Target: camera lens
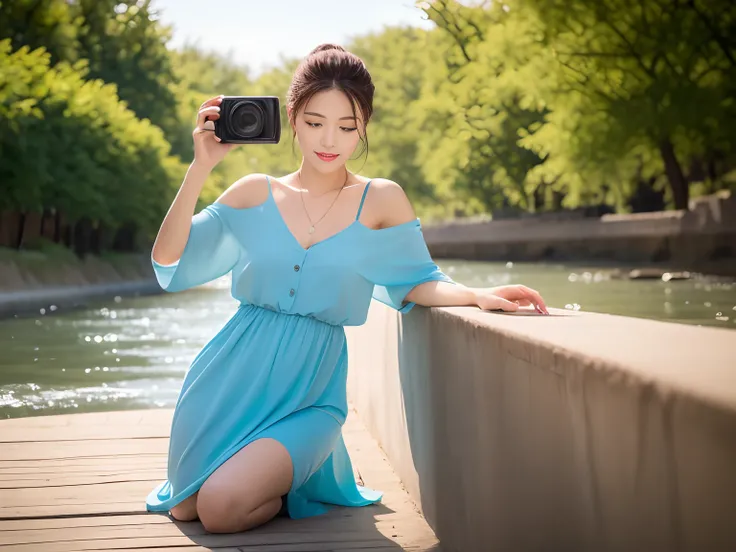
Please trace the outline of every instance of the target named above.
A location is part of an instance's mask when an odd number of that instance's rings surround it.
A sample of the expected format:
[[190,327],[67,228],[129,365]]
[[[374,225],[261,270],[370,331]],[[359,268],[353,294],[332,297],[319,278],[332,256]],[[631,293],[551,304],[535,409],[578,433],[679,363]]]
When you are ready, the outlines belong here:
[[244,101],[235,105],[231,113],[230,121],[231,123],[231,130],[240,137],[245,139],[257,137],[262,133],[265,120],[265,114],[262,108],[258,104],[251,101]]

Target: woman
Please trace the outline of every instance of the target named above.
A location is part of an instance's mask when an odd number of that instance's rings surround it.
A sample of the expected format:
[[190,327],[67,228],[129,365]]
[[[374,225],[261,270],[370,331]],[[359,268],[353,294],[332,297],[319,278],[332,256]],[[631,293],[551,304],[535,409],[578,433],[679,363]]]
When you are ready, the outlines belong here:
[[297,68],[287,96],[287,113],[304,158],[298,171],[279,178],[254,173],[237,181],[213,203],[192,217],[196,201],[207,176],[233,145],[220,143],[211,131],[222,96],[202,103],[194,133],[194,160],[160,230],[152,250],[152,261],[159,283],[167,292],[187,289],[232,272],[232,296],[242,303],[234,315],[194,359],[183,383],[173,416],[168,462],[168,480],[156,487],[147,498],[147,510],[168,512],[179,521],[199,519],[209,532],[238,532],[261,525],[283,510],[293,519],[324,513],[330,505],[361,506],[379,501],[382,493],[357,485],[340,431],[347,414],[346,389],[347,353],[344,326],[364,324],[372,297],[404,313],[417,304],[428,306],[476,305],[483,309],[513,311],[527,304],[546,314],[545,304],[537,292],[519,285],[479,290],[456,284],[438,268],[429,255],[418,220],[400,185],[385,179],[368,179],[348,171],[344,165],[360,141],[366,142],[366,127],[371,116],[374,86],[362,60],[338,46],[327,44],[317,47]]

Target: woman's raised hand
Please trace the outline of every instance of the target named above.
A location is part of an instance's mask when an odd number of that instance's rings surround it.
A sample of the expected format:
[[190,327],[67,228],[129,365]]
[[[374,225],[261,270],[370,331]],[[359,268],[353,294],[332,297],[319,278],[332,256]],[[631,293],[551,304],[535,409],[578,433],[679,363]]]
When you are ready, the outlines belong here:
[[220,115],[220,105],[224,96],[220,95],[207,100],[201,105],[197,115],[196,126],[193,131],[194,151],[194,161],[197,163],[212,169],[220,162],[229,151],[234,148],[237,144],[224,144],[220,143],[220,139],[215,136],[214,129],[214,120],[218,119]]

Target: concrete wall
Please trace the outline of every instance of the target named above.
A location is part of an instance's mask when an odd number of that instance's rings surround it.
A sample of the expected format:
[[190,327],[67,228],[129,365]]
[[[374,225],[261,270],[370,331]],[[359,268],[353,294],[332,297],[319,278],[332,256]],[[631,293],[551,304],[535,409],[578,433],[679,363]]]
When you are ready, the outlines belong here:
[[550,317],[527,314],[494,314],[471,308],[416,308],[404,317],[374,301],[366,326],[348,329],[350,361],[349,396],[359,414],[387,454],[393,466],[448,551],[717,551],[736,550],[736,332],[614,316],[552,309]]
[[678,268],[708,272],[736,275],[736,197],[723,193],[693,200],[690,210],[622,215],[604,215],[598,218],[554,221],[527,219],[465,223],[461,222],[428,226],[423,231],[433,258],[459,258],[471,260],[509,261],[572,260],[590,261],[599,260],[642,263],[658,262],[669,263]]

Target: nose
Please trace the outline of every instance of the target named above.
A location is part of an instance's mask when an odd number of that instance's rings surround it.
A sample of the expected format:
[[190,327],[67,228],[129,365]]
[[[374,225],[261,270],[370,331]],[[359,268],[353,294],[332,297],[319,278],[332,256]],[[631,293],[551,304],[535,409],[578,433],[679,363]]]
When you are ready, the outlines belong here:
[[325,126],[325,129],[321,136],[320,142],[321,146],[327,149],[334,147],[335,143],[335,133],[334,129]]

